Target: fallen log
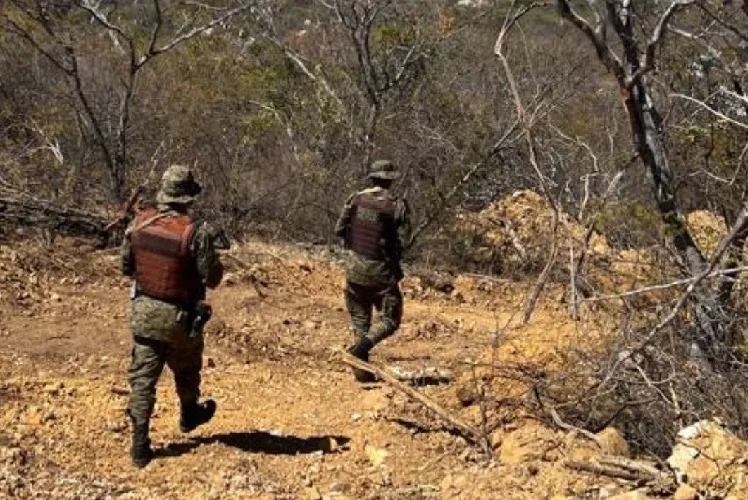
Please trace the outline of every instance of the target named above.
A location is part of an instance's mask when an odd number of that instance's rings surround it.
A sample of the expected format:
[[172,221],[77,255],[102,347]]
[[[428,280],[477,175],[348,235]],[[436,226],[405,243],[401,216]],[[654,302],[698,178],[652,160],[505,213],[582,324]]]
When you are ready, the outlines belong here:
[[668,475],[666,473],[658,469],[655,464],[629,459],[624,457],[603,455],[595,458],[600,464],[608,466],[616,467],[630,471],[634,473],[638,473],[658,478]]
[[6,223],[21,226],[43,228],[74,235],[85,236],[93,236],[101,239],[107,236],[107,226],[108,222],[104,217],[74,209],[57,206],[52,203],[24,196],[17,198],[0,194],[0,219]]
[[563,464],[569,469],[579,471],[590,473],[596,475],[631,481],[642,481],[649,482],[653,481],[657,478],[651,475],[622,469],[612,466],[599,464],[594,462],[572,461],[567,461]]
[[394,377],[385,371],[374,365],[360,360],[345,351],[339,351],[343,362],[352,367],[372,373],[381,381],[401,392],[414,401],[419,403],[437,416],[447,424],[459,435],[471,443],[479,446],[486,451],[490,451],[490,445],[487,438],[477,429],[461,421],[452,415],[436,403],[411,387],[399,381]]
[[429,367],[419,370],[411,371],[396,367],[389,370],[394,378],[401,382],[410,383],[416,385],[429,385],[450,384],[454,379],[454,374],[448,370],[444,370],[433,367]]
[[653,463],[616,456],[603,455],[594,458],[594,461],[578,461],[568,460],[564,465],[569,469],[587,472],[592,474],[642,483],[654,483],[663,486],[673,486],[677,482],[671,470],[661,470]]

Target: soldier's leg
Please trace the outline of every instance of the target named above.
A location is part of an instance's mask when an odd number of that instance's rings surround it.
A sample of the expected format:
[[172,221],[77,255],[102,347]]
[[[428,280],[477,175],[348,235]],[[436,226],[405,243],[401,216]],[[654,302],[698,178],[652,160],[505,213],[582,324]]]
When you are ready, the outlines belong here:
[[371,342],[375,345],[396,332],[399,328],[401,323],[403,312],[403,298],[398,284],[383,290],[380,293],[381,306],[379,308],[381,311],[380,321],[373,327],[369,331],[367,335]]
[[[354,331],[355,339],[355,343],[349,350],[350,353],[363,361],[368,361],[368,353],[372,346],[366,335],[370,329],[374,304],[370,288],[348,282],[346,288],[346,303],[351,319]],[[356,380],[363,383],[375,381],[374,375],[354,367],[353,372]]]
[[154,456],[150,447],[149,430],[149,421],[154,408],[156,396],[156,385],[164,366],[166,345],[161,343],[142,338],[134,337],[131,365],[129,371],[129,378],[131,389],[131,393],[127,411],[132,421],[133,429],[131,456],[134,465],[139,468],[146,466]]
[[177,392],[180,402],[180,427],[183,432],[188,432],[208,421],[213,417],[216,408],[214,401],[209,400],[199,405],[202,362],[204,343],[202,335],[192,339],[179,337],[172,345],[167,358],[167,364],[173,373]]
[[371,326],[373,303],[369,292],[366,287],[352,283],[347,282],[346,286],[345,295],[346,306],[350,316],[355,336],[355,340],[367,334]]
[[134,345],[132,351],[132,358],[129,370],[129,379],[131,391],[128,407],[128,413],[135,424],[147,424],[152,414],[155,405],[156,395],[156,386],[165,362],[165,344],[147,339],[134,337]]

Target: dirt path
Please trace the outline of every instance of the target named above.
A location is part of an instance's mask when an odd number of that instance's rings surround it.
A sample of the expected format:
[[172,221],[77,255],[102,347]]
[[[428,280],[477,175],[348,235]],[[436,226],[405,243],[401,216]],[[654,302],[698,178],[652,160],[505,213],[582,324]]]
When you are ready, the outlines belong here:
[[[203,392],[216,398],[220,409],[213,423],[188,436],[178,433],[176,398],[168,372],[159,385],[152,437],[159,458],[141,472],[128,464],[129,427],[124,415],[128,392],[126,382],[130,340],[127,325],[127,282],[117,277],[111,254],[96,259],[101,279],[67,280],[52,274],[36,285],[21,285],[18,272],[0,307],[0,495],[34,498],[316,498],[548,498],[563,494],[581,494],[589,485],[589,479],[570,475],[555,460],[531,455],[532,465],[487,460],[459,438],[443,430],[437,421],[385,385],[364,390],[354,382],[349,371],[334,360],[333,349],[343,346],[351,339],[341,297],[343,278],[338,266],[298,255],[280,265],[271,258],[249,271],[230,274],[228,284],[210,298],[217,312],[207,331]],[[464,378],[468,372],[465,359],[481,359],[498,329],[510,320],[517,297],[510,291],[465,287],[460,294],[441,294],[406,283],[406,316],[400,333],[376,349],[372,360],[388,366],[449,368]],[[542,360],[576,333],[552,309],[541,308],[533,325],[504,339],[502,347],[508,357],[523,352]],[[461,408],[453,384],[420,389],[458,416],[478,424],[478,408]],[[521,426],[519,417],[498,429],[502,436]],[[530,446],[545,446],[548,437],[539,437]]]

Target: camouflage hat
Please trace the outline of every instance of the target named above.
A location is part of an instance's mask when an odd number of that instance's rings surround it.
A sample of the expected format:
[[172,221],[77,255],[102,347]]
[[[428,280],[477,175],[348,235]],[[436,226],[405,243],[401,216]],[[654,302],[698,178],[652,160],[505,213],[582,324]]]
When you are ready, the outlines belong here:
[[395,166],[390,160],[377,160],[372,164],[368,178],[373,179],[393,180],[397,179],[400,175]]
[[192,171],[188,166],[180,165],[172,165],[167,168],[162,177],[161,182],[160,189],[156,197],[157,204],[188,204],[194,202],[196,196],[202,191],[202,187],[195,180]]

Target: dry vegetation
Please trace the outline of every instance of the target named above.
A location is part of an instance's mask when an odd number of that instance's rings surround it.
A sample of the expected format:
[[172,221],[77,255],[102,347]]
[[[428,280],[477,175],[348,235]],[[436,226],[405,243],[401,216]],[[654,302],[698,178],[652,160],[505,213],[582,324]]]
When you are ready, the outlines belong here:
[[[682,428],[707,419],[721,421],[689,430],[700,449],[741,450],[748,435],[745,254],[748,220],[746,200],[748,2],[592,0],[549,3],[355,0],[285,2],[250,0],[112,2],[9,0],[0,4],[0,69],[0,119],[0,486],[0,495],[165,498],[209,497],[492,498],[510,491],[515,498],[598,498],[611,484],[611,463],[598,455],[636,456],[615,491],[646,484],[648,495],[668,496],[677,486],[641,463],[668,458]],[[206,384],[223,405],[219,421],[194,439],[173,432],[173,401],[161,390],[155,435],[163,457],[141,476],[128,471],[123,376],[127,364],[126,293],[113,248],[133,211],[150,200],[160,172],[172,161],[192,164],[206,187],[197,212],[218,222],[240,243],[226,257],[232,268],[224,287],[211,298],[218,314],[209,327]],[[394,160],[405,173],[397,188],[414,206],[404,292],[408,302],[403,330],[379,349],[374,363],[406,371],[435,367],[455,373],[452,383],[418,389],[480,437],[471,442],[389,384],[362,392],[333,350],[349,340],[340,294],[342,252],[330,235],[340,204],[360,184],[369,161],[382,155]],[[743,465],[720,455],[718,475],[696,471],[693,485],[716,497],[741,497]]]

